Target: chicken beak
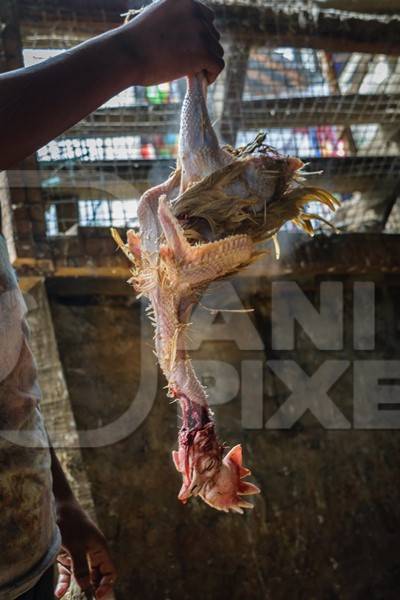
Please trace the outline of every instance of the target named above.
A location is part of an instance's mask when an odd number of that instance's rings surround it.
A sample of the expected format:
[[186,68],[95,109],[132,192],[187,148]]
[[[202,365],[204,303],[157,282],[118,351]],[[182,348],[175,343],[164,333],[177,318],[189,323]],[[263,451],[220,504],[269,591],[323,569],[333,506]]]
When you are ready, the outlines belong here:
[[194,470],[191,481],[188,483],[183,483],[180,491],[178,495],[178,499],[183,503],[186,503],[190,497],[199,495],[203,487],[203,483]]
[[204,483],[205,482],[201,480],[201,477],[197,474],[195,468],[193,471],[193,475],[189,490],[191,496],[196,496],[200,493]]

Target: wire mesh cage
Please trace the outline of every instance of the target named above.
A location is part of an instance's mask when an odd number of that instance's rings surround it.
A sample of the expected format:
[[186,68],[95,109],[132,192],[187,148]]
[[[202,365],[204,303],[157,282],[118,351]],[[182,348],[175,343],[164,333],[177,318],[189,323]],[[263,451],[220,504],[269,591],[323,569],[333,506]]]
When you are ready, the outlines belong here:
[[[393,197],[399,184],[400,102],[400,49],[393,46],[393,16],[382,14],[368,20],[357,14],[325,8],[319,2],[215,1],[210,3],[216,11],[226,53],[226,69],[209,91],[209,110],[221,140],[235,146],[247,144],[261,130],[267,131],[267,142],[283,154],[299,156],[312,172],[324,172],[312,181],[337,195],[343,201],[334,223],[343,231],[377,230],[397,234],[399,219],[394,217],[398,207]],[[74,235],[80,227],[135,227],[137,202],[144,190],[168,176],[177,155],[180,106],[185,92],[185,81],[181,80],[147,88],[131,87],[109,101],[70,130],[38,151],[37,158],[47,237]],[[20,0],[20,24],[25,66],[32,65],[55,55],[94,35],[120,24],[125,10],[149,2],[94,0],[66,2],[62,0]]]

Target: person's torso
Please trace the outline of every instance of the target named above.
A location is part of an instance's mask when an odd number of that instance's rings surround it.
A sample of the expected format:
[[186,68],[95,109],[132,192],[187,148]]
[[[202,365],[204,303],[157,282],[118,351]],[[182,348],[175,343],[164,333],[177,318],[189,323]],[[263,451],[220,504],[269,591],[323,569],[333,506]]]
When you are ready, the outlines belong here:
[[59,546],[59,534],[55,523],[54,502],[52,493],[51,462],[47,438],[39,408],[40,392],[38,387],[36,369],[28,343],[28,330],[24,319],[25,305],[7,256],[4,240],[0,237],[0,600],[11,600],[30,588],[55,559]]

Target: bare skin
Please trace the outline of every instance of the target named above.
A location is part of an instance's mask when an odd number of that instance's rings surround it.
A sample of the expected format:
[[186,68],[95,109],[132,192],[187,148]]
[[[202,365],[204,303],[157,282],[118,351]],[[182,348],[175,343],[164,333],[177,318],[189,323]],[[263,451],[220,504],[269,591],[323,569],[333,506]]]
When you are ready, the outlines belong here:
[[161,0],[148,8],[127,24],[105,33],[36,66],[0,74],[0,170],[10,168],[95,110],[112,96],[132,85],[149,85],[168,81],[204,70],[209,82],[213,82],[224,66],[223,50],[219,42],[219,35],[213,24],[213,12],[196,0]]
[[131,282],[138,293],[148,297],[152,307],[152,316],[155,327],[155,347],[160,366],[168,382],[169,395],[180,403],[182,415],[182,425],[179,436],[179,451],[173,451],[174,464],[183,477],[183,483],[178,497],[185,504],[191,496],[198,496],[218,510],[240,512],[253,506],[242,496],[260,493],[255,485],[242,480],[251,472],[243,467],[241,449],[239,445],[224,457],[224,448],[217,438],[211,412],[208,407],[206,391],[197,378],[185,347],[186,331],[191,310],[199,292],[211,282],[233,272],[250,261],[254,253],[253,242],[248,235],[231,236],[222,240],[195,246],[189,244],[179,223],[170,210],[165,195],[158,198],[158,208],[155,216],[150,208],[144,223],[149,224],[153,218],[157,219],[157,227],[150,227],[153,233],[160,226],[164,241],[159,244],[153,241],[151,253],[142,246],[141,239],[133,232],[128,232],[128,246],[119,243],[135,265]]
[[67,593],[73,576],[82,590],[94,594],[97,599],[103,598],[111,591],[117,576],[115,567],[111,558],[106,539],[102,533],[80,505],[74,495],[56,455],[51,448],[53,486],[55,494],[57,523],[61,533],[62,541],[62,548],[58,558],[58,580],[55,592],[56,598],[61,598]]
[[[240,512],[253,506],[243,496],[260,492],[255,485],[241,481],[251,472],[242,466],[240,446],[224,457],[224,448],[217,438],[211,412],[208,407],[206,391],[197,378],[185,347],[185,333],[192,308],[200,291],[213,281],[229,274],[250,262],[255,252],[251,238],[246,235],[238,235],[196,246],[190,245],[180,224],[171,211],[174,198],[199,179],[231,161],[229,155],[220,148],[208,117],[200,78],[189,78],[188,91],[182,111],[179,156],[179,170],[166,182],[144,194],[139,205],[140,237],[133,232],[128,232],[128,247],[123,248],[135,265],[132,282],[137,292],[148,297],[151,303],[155,328],[156,353],[162,370],[168,381],[169,395],[180,403],[183,422],[179,437],[179,450],[173,453],[174,464],[184,479],[178,498],[185,503],[192,496],[198,495],[206,502],[218,510]],[[193,127],[195,141],[191,146],[186,138]]]
[[[309,219],[315,217],[304,212],[303,207],[311,199],[319,200],[332,208],[336,201],[329,193],[313,188],[306,188],[299,185],[303,163],[295,157],[283,157],[270,148],[258,143],[252,148],[236,151],[220,146],[207,112],[206,95],[207,81],[202,73],[188,79],[187,93],[182,107],[179,152],[176,170],[167,181],[149,190],[142,196],[138,210],[140,233],[128,232],[128,244],[124,245],[115,231],[114,238],[134,264],[132,283],[136,291],[150,299],[155,330],[156,353],[162,370],[168,382],[169,395],[179,402],[182,415],[182,426],[179,433],[179,450],[173,452],[174,465],[182,475],[183,483],[178,498],[185,503],[192,496],[199,496],[209,505],[219,510],[243,513],[243,508],[252,508],[252,504],[242,497],[259,493],[258,487],[244,480],[251,472],[242,465],[242,450],[238,444],[225,455],[225,448],[217,439],[212,414],[208,407],[206,391],[197,378],[185,347],[185,339],[191,311],[200,294],[209,283],[226,276],[250,264],[259,254],[256,243],[273,237],[286,221],[293,220],[310,232]],[[197,240],[194,245],[187,238]]]

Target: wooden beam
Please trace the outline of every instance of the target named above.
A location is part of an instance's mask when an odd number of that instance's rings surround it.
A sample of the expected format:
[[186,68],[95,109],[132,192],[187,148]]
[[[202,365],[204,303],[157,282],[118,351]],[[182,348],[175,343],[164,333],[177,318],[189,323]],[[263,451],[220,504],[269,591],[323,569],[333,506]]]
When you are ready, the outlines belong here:
[[[347,233],[339,235],[320,235],[310,238],[304,234],[282,232],[278,235],[281,251],[281,260],[276,260],[273,252],[266,253],[265,257],[240,274],[236,280],[254,280],[259,283],[259,277],[271,279],[292,275],[310,277],[329,275],[373,275],[394,274],[398,276],[400,272],[400,235],[383,235],[379,233]],[[79,258],[64,256],[54,260],[53,269],[43,273],[47,278],[50,293],[64,295],[110,294],[115,295],[132,294],[131,289],[125,283],[129,276],[129,265],[127,259],[115,251],[115,244],[107,242],[107,250],[105,254],[104,231],[100,230],[101,237],[96,237],[96,230],[91,228],[92,253],[85,255],[81,254]],[[40,275],[40,266],[31,265],[29,272],[25,264],[17,264],[17,270],[22,277]],[[55,241],[55,250],[60,247],[60,241]],[[97,245],[98,255],[93,261]]]
[[234,147],[236,143],[237,134],[242,120],[242,98],[245,86],[247,72],[248,60],[250,52],[250,44],[233,38],[230,42],[231,48],[226,63],[225,79],[224,84],[222,107],[221,120],[219,127],[219,132],[224,142]]
[[316,4],[323,8],[331,8],[339,10],[350,10],[355,12],[368,13],[395,14],[400,12],[400,0],[314,0]]
[[101,295],[112,296],[131,296],[134,301],[134,294],[131,286],[126,281],[129,275],[128,268],[121,267],[120,272],[117,273],[108,268],[108,273],[101,269],[97,269],[89,273],[87,270],[84,275],[81,268],[78,272],[78,276],[76,269],[69,274],[59,271],[46,279],[46,286],[50,297],[64,297]]
[[331,158],[312,158],[308,161],[307,156],[302,159],[309,163],[309,171],[323,171],[325,177],[335,177],[350,176],[356,179],[366,177],[375,178],[380,181],[384,176],[396,180],[400,180],[400,157],[396,156],[354,156],[356,157]]
[[241,102],[241,119],[240,128],[246,130],[279,127],[309,127],[323,125],[337,125],[348,126],[356,124],[367,124],[371,123],[388,124],[398,123],[400,118],[400,95],[350,94],[352,95],[333,95],[320,97],[271,99],[265,99],[246,101]]
[[223,29],[234,32],[245,39],[250,39],[254,45],[264,45],[272,47],[277,45],[320,49],[339,52],[362,52],[400,55],[400,20],[399,16],[373,15],[365,15],[353,12],[333,10],[323,10],[315,6],[309,11],[302,2],[293,1],[273,6],[260,3],[257,7],[252,3],[231,4],[226,5],[224,0],[214,0],[211,4],[216,12],[218,23]]
[[[321,51],[320,55],[322,62],[322,69],[324,77],[328,84],[330,93],[329,96],[333,95],[333,96],[337,95],[342,96],[337,71],[335,67],[333,54],[325,51]],[[357,149],[350,125],[346,124],[342,132],[341,137],[346,143],[348,149],[352,155],[357,155]]]
[[302,275],[306,277],[344,275],[369,275],[396,274],[400,273],[400,235],[383,235],[379,233],[346,233],[338,235],[317,235],[311,239],[303,234],[281,232],[278,237],[281,249],[281,260],[275,260],[271,253],[262,261],[256,262],[248,272],[248,277],[266,277],[271,278],[292,275]]
[[147,135],[155,133],[165,133],[178,132],[180,116],[181,104],[175,103],[162,105],[134,106],[120,108],[116,107],[99,109],[65,133],[62,137],[104,135],[124,135],[128,131],[134,135]]
[[[217,23],[221,30],[228,34],[234,34],[255,45],[306,47],[339,52],[361,52],[400,55],[400,20],[397,16],[373,15],[344,11],[322,9],[314,5],[313,10],[306,10],[304,4],[298,1],[283,3],[275,6],[242,2],[238,4],[232,3],[227,4],[224,0],[212,0],[210,4],[217,14]],[[36,5],[22,0],[21,9],[22,28],[25,45],[32,47],[67,47],[69,38],[71,45],[122,23],[119,10],[111,10],[109,3],[103,10],[100,3],[98,10],[90,10],[83,4],[81,8],[75,2],[73,8],[66,2],[59,2],[55,5],[40,2]]]
[[[400,94],[357,94],[321,96],[321,97],[261,99],[244,101],[239,98],[240,93],[237,85],[235,95],[227,82],[227,90],[221,114],[220,131],[224,138],[231,144],[233,131],[238,129],[253,130],[281,127],[310,127],[324,125],[333,125],[348,126],[356,124],[371,124],[392,125],[400,121]],[[123,135],[128,131],[135,135],[146,135],[154,133],[178,133],[179,127],[180,103],[153,106],[136,106],[120,108],[104,108],[98,110],[66,132],[62,137],[83,137],[115,135]]]
[[64,0],[49,1],[45,0],[38,0],[34,3],[30,0],[19,0],[20,12],[20,22],[22,35],[24,42],[24,47],[35,48],[67,48],[122,24],[123,20],[121,14],[127,10],[127,2],[102,1],[90,2],[86,1]]
[[[160,159],[155,160],[95,162],[86,164],[83,168],[81,162],[69,163],[67,167],[60,161],[42,163],[45,178],[51,181],[51,174],[57,172],[57,178],[53,186],[45,184],[49,199],[74,187],[82,198],[99,198],[99,190],[106,197],[118,199],[137,198],[143,191],[167,178],[175,164],[173,160]],[[375,186],[382,188],[391,188],[400,183],[400,156],[355,156],[340,158],[316,158],[300,157],[308,164],[307,171],[312,172],[322,171],[323,175],[307,179],[314,184],[338,192],[363,191],[370,190]]]

